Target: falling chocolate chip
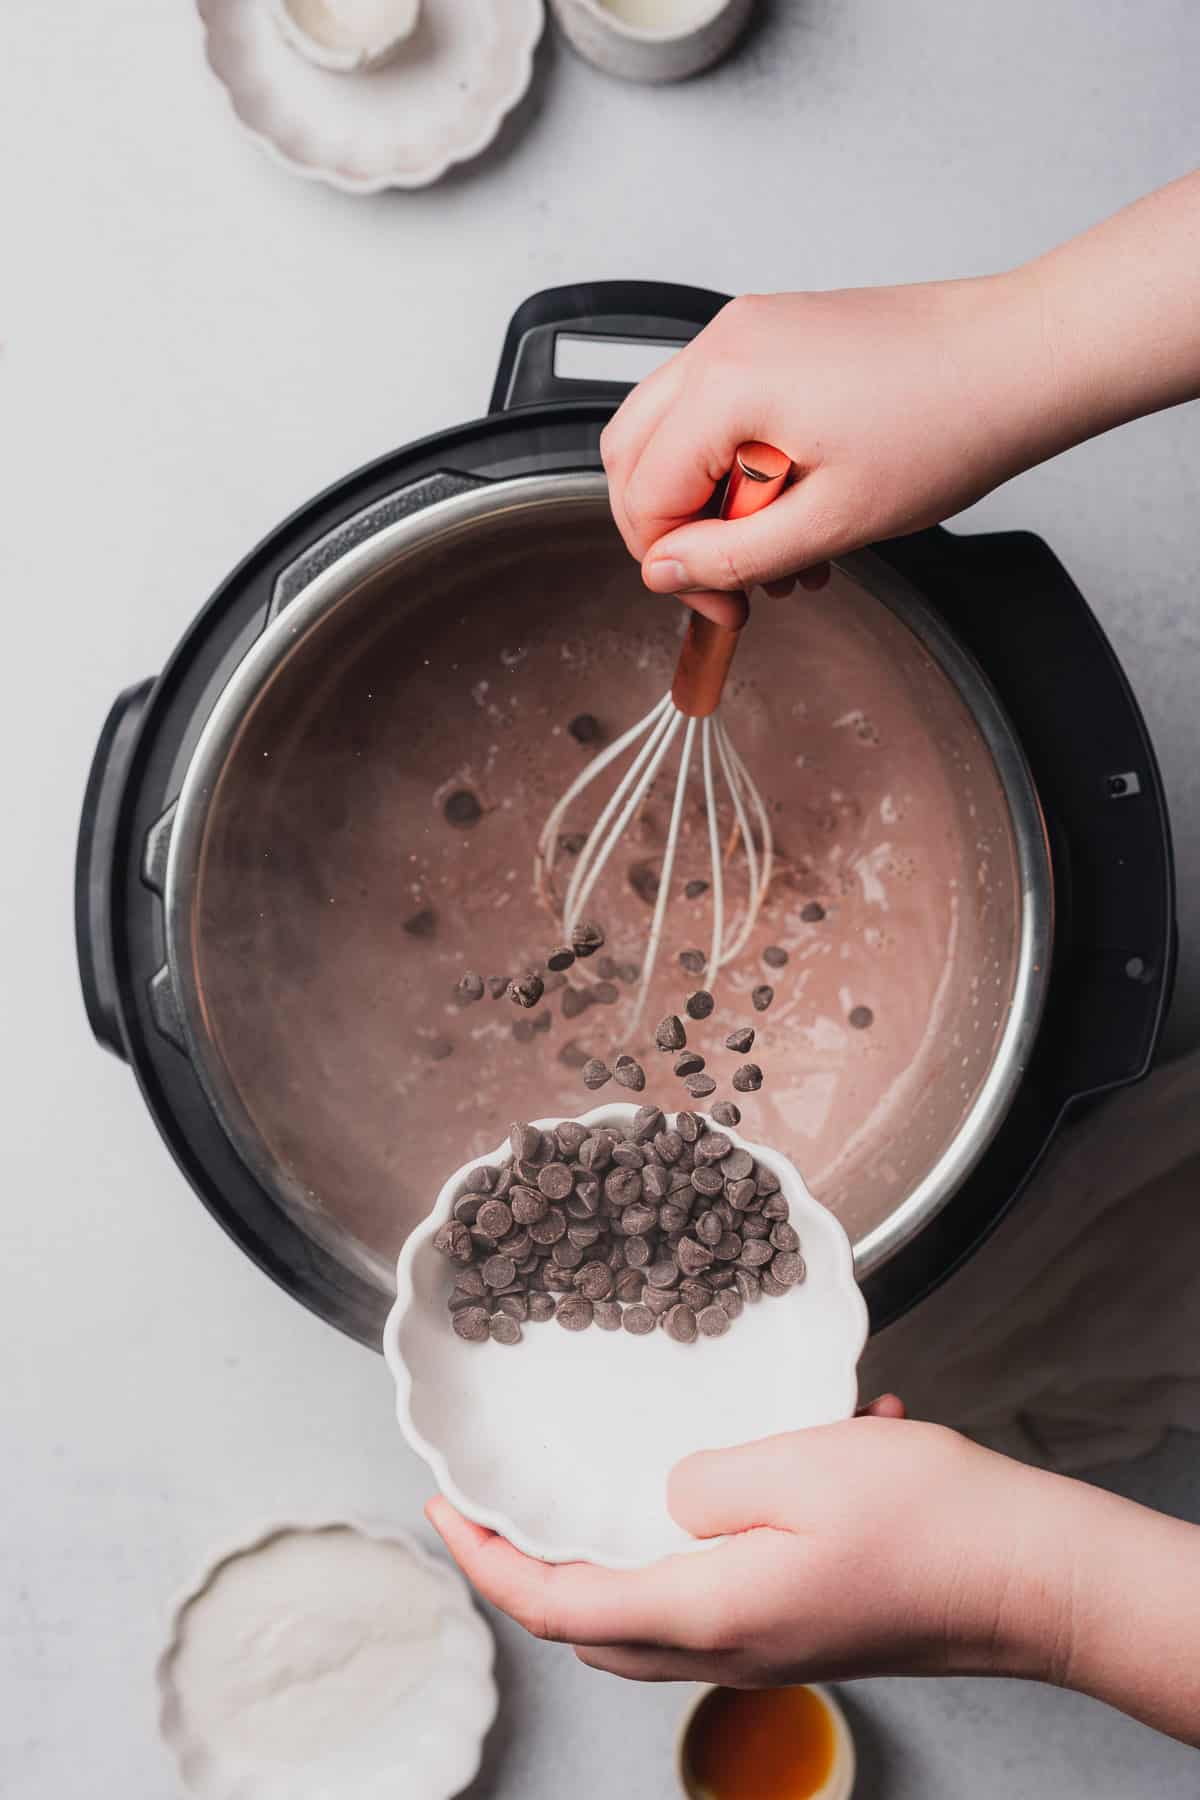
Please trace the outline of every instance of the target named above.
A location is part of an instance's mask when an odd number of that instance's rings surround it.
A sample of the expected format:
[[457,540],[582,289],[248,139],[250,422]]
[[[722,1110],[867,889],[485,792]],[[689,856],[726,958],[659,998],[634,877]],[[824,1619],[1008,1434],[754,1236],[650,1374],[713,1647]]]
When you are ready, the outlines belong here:
[[582,746],[595,742],[600,736],[601,732],[599,723],[595,717],[589,713],[583,713],[571,719],[567,728],[571,736]]
[[817,901],[810,901],[802,908],[800,916],[805,923],[814,923],[822,921],[826,916],[825,908]]
[[663,1051],[681,1050],[687,1042],[685,1028],[677,1015],[672,1014],[663,1018],[656,1029],[655,1038],[656,1046]]
[[605,1005],[615,1005],[619,999],[619,991],[614,982],[610,981],[601,981],[593,985],[590,991],[590,999],[594,1004]]
[[445,1060],[451,1056],[453,1050],[453,1046],[450,1040],[442,1036],[437,1036],[430,1040],[428,1046],[431,1059],[439,1062]]
[[511,1031],[514,1041],[523,1044],[531,1042],[535,1034],[535,1026],[533,1021],[528,1019],[518,1019],[512,1022]]
[[404,923],[403,928],[406,933],[416,938],[428,938],[434,935],[436,927],[436,915],[432,908],[425,908],[410,916]]
[[745,1093],[758,1091],[762,1087],[763,1077],[761,1068],[755,1063],[745,1063],[737,1069],[731,1079],[731,1084],[736,1092]]
[[848,1016],[848,1022],[852,1028],[860,1030],[867,1029],[873,1024],[874,1016],[873,1011],[865,1005],[858,1005],[851,1010]]
[[646,1085],[646,1077],[643,1067],[631,1057],[625,1056],[618,1058],[613,1070],[614,1077],[619,1084],[634,1092],[642,1092]]
[[493,1000],[498,1000],[506,994],[508,986],[508,976],[493,976],[488,978],[487,985],[490,996]]
[[752,1048],[756,1032],[750,1027],[739,1027],[730,1032],[725,1039],[725,1047],[740,1054],[745,1054]]
[[588,1051],[579,1044],[577,1040],[572,1039],[563,1044],[558,1053],[558,1059],[565,1067],[576,1070],[581,1069],[587,1064],[590,1059]]
[[630,865],[627,873],[629,884],[640,899],[648,905],[652,905],[656,902],[660,885],[660,877],[653,865],[645,860]]
[[690,949],[680,952],[678,959],[680,966],[687,972],[693,974],[702,973],[706,967],[707,959],[704,953],[698,949]]
[[476,795],[469,790],[463,789],[451,793],[445,801],[443,809],[445,820],[453,826],[464,829],[474,827],[482,816],[482,807]]
[[717,1124],[727,1127],[735,1127],[740,1123],[741,1117],[740,1109],[733,1102],[719,1101],[711,1109],[711,1116]]
[[544,1034],[550,1030],[552,1021],[549,1012],[543,1012],[532,1020],[531,1028],[534,1034]]
[[605,945],[605,935],[601,927],[593,922],[584,921],[576,924],[571,934],[571,943],[575,956],[580,959],[591,957]]
[[612,1073],[602,1060],[596,1058],[591,1058],[583,1065],[582,1076],[584,1085],[591,1091],[595,1091],[604,1086],[612,1077]]
[[677,1057],[673,1065],[673,1073],[680,1078],[685,1078],[691,1075],[699,1074],[705,1067],[705,1058],[693,1050],[686,1050]]
[[707,1018],[712,1014],[715,1004],[712,994],[706,990],[700,989],[690,994],[687,998],[685,1009],[689,1017],[695,1020],[702,1020]]
[[685,1084],[692,1099],[702,1099],[712,1094],[716,1089],[716,1083],[714,1079],[706,1074],[696,1074],[689,1077]]
[[761,1012],[769,1008],[774,998],[774,988],[767,984],[760,984],[754,988],[751,997],[754,1010]]
[[687,882],[684,889],[685,897],[690,900],[699,898],[708,891],[709,883],[702,879],[692,879]]
[[515,978],[509,983],[508,994],[513,1003],[525,1009],[531,1008],[539,1002],[544,992],[544,982],[539,975],[531,973],[519,978]]
[[456,985],[455,992],[459,1004],[464,1005],[472,1004],[482,999],[485,991],[485,985],[482,977],[474,972],[465,972]]
[[569,986],[563,991],[562,1006],[562,1016],[566,1019],[576,1018],[586,1011],[592,1002],[592,997],[590,991]]
[[608,955],[604,955],[599,958],[596,964],[596,974],[603,980],[612,980],[616,978],[618,966],[614,958]]
[[561,834],[558,841],[560,847],[566,855],[576,856],[582,851],[586,842],[586,834],[578,832]]
[[553,950],[547,958],[547,967],[551,970],[557,972],[565,970],[571,966],[576,960],[574,951],[570,946],[564,945]]
[[617,968],[617,978],[630,986],[634,984],[640,979],[641,972],[638,965],[634,963],[620,963]]
[[762,959],[770,968],[782,968],[788,962],[789,952],[781,946],[773,945],[765,948],[762,953]]

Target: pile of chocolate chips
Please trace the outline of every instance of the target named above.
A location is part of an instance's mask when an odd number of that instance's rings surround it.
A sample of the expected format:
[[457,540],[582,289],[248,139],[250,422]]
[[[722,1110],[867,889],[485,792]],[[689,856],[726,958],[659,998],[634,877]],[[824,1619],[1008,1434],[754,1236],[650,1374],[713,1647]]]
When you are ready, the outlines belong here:
[[513,1124],[510,1155],[498,1167],[480,1163],[468,1175],[449,1221],[435,1233],[434,1247],[454,1264],[455,1280],[448,1304],[455,1332],[468,1341],[520,1342],[524,1324],[555,1319],[565,1330],[604,1329],[647,1335],[659,1325],[681,1344],[722,1335],[747,1304],[782,1295],[805,1278],[805,1266],[778,1179],[713,1124],[737,1125],[740,1116],[732,1103],[721,1103],[710,1122],[694,1112],[680,1111],[672,1123],[656,1105],[640,1106],[630,1126],[589,1127],[570,1119],[546,1133],[529,1124]]

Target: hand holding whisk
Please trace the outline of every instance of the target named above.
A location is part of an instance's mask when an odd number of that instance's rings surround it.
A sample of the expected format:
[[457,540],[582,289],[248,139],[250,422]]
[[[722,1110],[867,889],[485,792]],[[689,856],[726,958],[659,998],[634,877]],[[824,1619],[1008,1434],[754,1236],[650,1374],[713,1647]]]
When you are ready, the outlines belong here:
[[[767,809],[717,712],[748,606],[743,597],[740,620],[730,628],[692,611],[670,691],[645,717],[594,758],[551,810],[539,838],[535,867],[535,884],[545,893],[552,877],[563,819],[582,793],[623,755],[634,750],[633,758],[590,830],[573,869],[562,906],[563,931],[569,941],[618,843],[647,797],[674,742],[683,736],[655,906],[642,967],[634,1026],[640,1015],[660,947],[687,790],[698,738],[712,872],[712,923],[709,978],[741,952],[753,928],[772,873],[772,837]],[[748,442],[739,447],[722,502],[721,518],[734,519],[761,510],[781,492],[791,468],[788,458],[768,445]],[[718,778],[724,783],[732,805],[734,832],[729,848],[742,845],[746,875],[745,912],[727,935],[724,859],[718,833]]]

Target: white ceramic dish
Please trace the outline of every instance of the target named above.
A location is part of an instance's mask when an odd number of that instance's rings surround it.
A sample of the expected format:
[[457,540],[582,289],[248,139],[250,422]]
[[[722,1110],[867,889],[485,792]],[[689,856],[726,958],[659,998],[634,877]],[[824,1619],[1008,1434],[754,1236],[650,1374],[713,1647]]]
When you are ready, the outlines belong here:
[[[808,1800],[851,1800],[856,1774],[856,1751],[848,1723],[836,1697],[826,1686],[806,1683],[810,1692],[819,1697],[829,1715],[834,1737],[833,1759],[829,1773],[821,1788],[808,1795]],[[694,1688],[681,1720],[676,1741],[676,1772],[680,1793],[688,1800],[702,1800],[701,1791],[689,1780],[685,1756],[688,1736],[702,1703],[716,1690],[712,1685],[700,1684]]]
[[[851,1416],[857,1400],[856,1365],[867,1336],[867,1310],[854,1279],[851,1246],[839,1222],[811,1197],[793,1166],[778,1153],[727,1130],[728,1136],[776,1173],[788,1202],[808,1269],[806,1281],[786,1295],[747,1307],[726,1336],[682,1346],[660,1331],[646,1338],[591,1329],[574,1335],[551,1322],[527,1326],[519,1346],[465,1343],[451,1329],[445,1303],[452,1284],[448,1263],[432,1246],[472,1167],[502,1160],[508,1145],[465,1165],[445,1183],[428,1218],[409,1237],[397,1263],[397,1300],[385,1326],[383,1349],[396,1384],[398,1421],[408,1442],[430,1466],[442,1491],[462,1513],[548,1563],[585,1560],[613,1567],[635,1567],[676,1550],[700,1548],[666,1512],[668,1471],[685,1454]],[[637,1109],[632,1104],[611,1104],[582,1115],[583,1124],[629,1123]],[[542,1118],[543,1130],[562,1121]]]
[[754,0],[550,0],[560,28],[577,53],[603,71],[624,79],[648,83],[664,83],[688,78],[713,65],[729,51],[746,26],[753,12]]
[[[386,1525],[350,1520],[273,1524],[215,1557],[173,1609],[170,1637],[157,1665],[161,1735],[174,1753],[187,1791],[215,1800],[296,1800],[332,1791],[355,1795],[404,1793],[405,1800],[450,1800],[474,1779],[498,1704],[492,1636],[456,1570],[408,1534]],[[310,1753],[297,1743],[298,1760],[276,1762],[246,1739],[223,1694],[213,1692],[213,1664],[251,1684],[258,1716],[276,1706],[262,1663],[285,1664],[308,1660],[333,1684],[331,1700],[312,1687],[297,1690],[313,1741]],[[354,1593],[343,1559],[321,1549],[364,1540],[396,1549],[405,1562],[387,1573],[397,1590],[395,1641],[381,1643],[356,1620]],[[365,1657],[390,1658],[381,1721],[366,1720],[337,1743],[338,1674],[349,1670],[356,1686],[368,1680]],[[262,1619],[263,1554],[291,1541],[304,1546],[304,1564],[284,1570],[288,1600]],[[216,1583],[240,1583],[232,1602],[226,1585],[223,1619],[210,1604]],[[208,1605],[210,1617],[198,1619],[207,1641],[196,1666],[197,1614]]]
[[420,0],[337,0],[264,0],[285,42],[318,67],[337,73],[354,74],[381,67],[398,54],[411,38],[419,20]]
[[263,0],[196,0],[210,68],[226,91],[237,120],[274,160],[294,173],[350,193],[368,194],[388,188],[418,188],[438,180],[451,166],[476,156],[494,139],[505,116],[525,93],[531,81],[534,51],[544,25],[544,0],[424,0],[414,33],[394,59],[351,80],[303,59],[284,39]]

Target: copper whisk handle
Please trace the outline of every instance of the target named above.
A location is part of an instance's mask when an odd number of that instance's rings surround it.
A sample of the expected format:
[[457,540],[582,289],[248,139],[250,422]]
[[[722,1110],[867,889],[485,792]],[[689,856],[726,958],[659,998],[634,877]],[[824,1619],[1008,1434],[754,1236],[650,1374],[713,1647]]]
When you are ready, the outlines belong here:
[[[675,706],[688,718],[706,718],[717,710],[741,629],[723,626],[693,610],[678,661],[671,691]],[[749,442],[738,447],[721,508],[721,519],[737,519],[761,510],[780,494],[791,468],[790,460],[781,452],[763,443]]]

